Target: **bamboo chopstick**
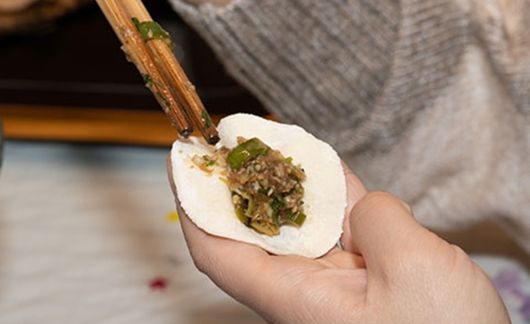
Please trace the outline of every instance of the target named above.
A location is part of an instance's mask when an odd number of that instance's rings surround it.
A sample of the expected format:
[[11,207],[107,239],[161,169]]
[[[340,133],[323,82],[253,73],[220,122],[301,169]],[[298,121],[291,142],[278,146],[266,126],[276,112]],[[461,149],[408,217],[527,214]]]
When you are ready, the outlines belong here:
[[217,131],[209,115],[196,92],[194,87],[187,77],[174,55],[167,41],[163,39],[153,38],[147,40],[143,39],[132,18],[136,18],[138,22],[152,22],[152,18],[140,0],[96,0],[104,14],[122,43],[124,51],[142,74],[147,85],[153,93],[173,124],[182,136],[186,137],[190,135],[194,125],[199,130],[208,143],[215,144],[219,139]]
[[116,1],[112,0],[97,0],[98,3],[123,45],[122,48],[128,57],[136,66],[145,79],[150,78],[157,82],[146,82],[146,84],[152,92],[172,123],[177,129],[181,135],[187,137],[192,132],[192,128],[185,115],[173,96],[171,95],[170,86],[162,77],[153,60],[149,53],[144,41],[135,31],[136,28],[129,17],[125,13],[120,4],[121,0]]

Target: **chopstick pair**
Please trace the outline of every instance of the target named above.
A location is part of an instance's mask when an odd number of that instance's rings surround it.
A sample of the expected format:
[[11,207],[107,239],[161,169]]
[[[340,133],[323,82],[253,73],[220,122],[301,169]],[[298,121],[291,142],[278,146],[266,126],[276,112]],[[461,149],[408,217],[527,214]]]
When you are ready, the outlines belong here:
[[214,144],[219,141],[218,133],[209,115],[197,94],[195,88],[188,78],[172,52],[170,35],[153,20],[141,0],[96,0],[96,1],[123,45],[122,48],[129,60],[134,63],[142,75],[146,85],[154,95],[173,125],[178,131],[181,136],[188,137],[196,127],[208,143]]

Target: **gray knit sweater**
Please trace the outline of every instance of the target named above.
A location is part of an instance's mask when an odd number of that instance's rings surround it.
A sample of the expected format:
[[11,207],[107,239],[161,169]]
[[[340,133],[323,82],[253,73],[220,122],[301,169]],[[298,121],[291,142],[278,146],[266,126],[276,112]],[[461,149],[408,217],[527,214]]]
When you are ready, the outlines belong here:
[[182,0],[171,0],[176,10],[204,36],[233,75],[259,98],[267,108],[285,122],[299,124],[334,146],[369,188],[390,191],[412,204],[419,220],[426,225],[441,229],[458,228],[485,218],[492,218],[508,229],[524,248],[530,252],[530,35],[530,5],[524,0],[235,0],[227,6],[217,7],[207,3],[195,7]]

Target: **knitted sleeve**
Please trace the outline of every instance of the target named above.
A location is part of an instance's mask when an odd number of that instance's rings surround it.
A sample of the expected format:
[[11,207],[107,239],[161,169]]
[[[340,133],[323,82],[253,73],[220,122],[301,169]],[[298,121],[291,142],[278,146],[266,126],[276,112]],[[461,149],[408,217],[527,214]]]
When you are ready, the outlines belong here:
[[255,1],[251,0],[238,0],[223,8],[207,4],[196,7],[179,0],[173,0],[173,5],[207,40],[217,53],[233,76],[246,86],[261,100],[265,107],[286,122],[296,122],[340,149],[350,149],[362,144],[365,134],[359,134],[359,138],[343,140],[350,137],[352,128],[364,127],[390,73],[400,18],[400,8],[395,0],[379,0],[348,1],[340,0],[296,0],[292,1],[278,0]]
[[217,7],[209,4],[193,6],[182,0],[170,0],[177,11],[204,36],[232,74],[258,97],[267,108],[285,122],[296,122],[335,147],[370,189],[381,189],[392,192],[412,204],[421,223],[435,228],[456,229],[490,217],[503,226],[530,252],[530,111],[530,7],[525,0],[501,1],[491,0],[234,0],[228,6]]

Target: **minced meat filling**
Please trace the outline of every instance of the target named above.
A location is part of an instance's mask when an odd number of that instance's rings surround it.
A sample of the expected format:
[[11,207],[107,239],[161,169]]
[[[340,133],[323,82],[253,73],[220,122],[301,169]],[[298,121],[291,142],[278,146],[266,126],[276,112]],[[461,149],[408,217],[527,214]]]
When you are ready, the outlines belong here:
[[230,151],[222,148],[219,153],[227,162],[227,180],[229,188],[232,193],[232,201],[235,207],[237,216],[241,222],[260,233],[271,236],[278,235],[280,231],[280,226],[289,225],[298,227],[302,225],[306,217],[304,213],[303,202],[304,190],[302,183],[305,179],[304,170],[299,166],[293,164],[291,158],[286,158],[278,151],[272,149],[256,138],[250,139],[238,138],[238,146]]
[[303,206],[304,189],[302,183],[305,179],[304,170],[298,165],[293,164],[292,158],[283,156],[279,151],[272,149],[256,137],[248,140],[239,137],[237,146],[231,150],[223,147],[215,152],[213,156],[205,155],[192,157],[192,162],[202,170],[212,175],[217,166],[223,170],[221,174],[226,177],[226,181],[232,194],[232,200],[238,219],[247,226],[262,234],[273,236],[280,234],[280,227],[284,225],[299,227],[303,224],[306,218]]

